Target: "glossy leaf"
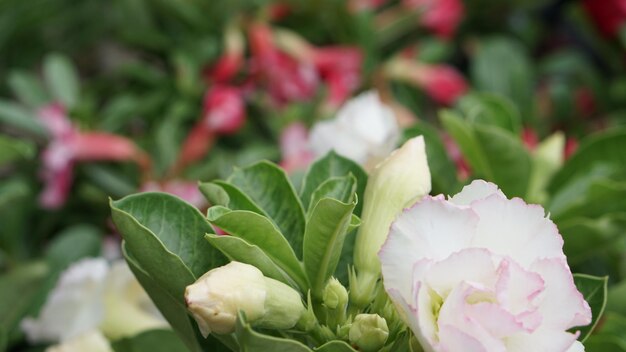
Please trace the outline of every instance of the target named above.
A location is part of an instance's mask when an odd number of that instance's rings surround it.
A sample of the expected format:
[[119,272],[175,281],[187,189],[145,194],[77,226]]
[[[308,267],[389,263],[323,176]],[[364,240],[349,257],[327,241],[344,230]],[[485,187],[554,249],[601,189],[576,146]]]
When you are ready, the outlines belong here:
[[262,250],[257,246],[249,243],[243,239],[232,236],[222,236],[211,234],[207,234],[206,239],[212,246],[219,250],[232,261],[236,261],[252,265],[258,268],[266,276],[275,279],[293,287],[298,289],[298,284],[286,273]]
[[240,352],[256,352],[261,351],[284,352],[311,352],[311,349],[310,349],[301,343],[295,340],[276,337],[262,334],[253,330],[250,324],[246,320],[244,312],[240,312],[237,321],[235,334],[240,346]]
[[[142,248],[137,244],[141,243],[145,246],[150,245],[150,250],[165,251],[164,256],[174,255],[179,258],[195,277],[199,277],[209,270],[225,263],[225,258],[209,245],[204,239],[204,234],[213,232],[209,222],[196,208],[180,199],[171,195],[163,193],[150,193],[132,195],[111,203],[113,211],[113,218],[128,243],[129,250],[135,255],[139,256],[139,251],[145,252],[149,248]],[[140,264],[150,272],[142,258],[137,257]],[[122,226],[129,226],[128,230]],[[147,260],[150,255],[146,255]]]
[[349,175],[340,177],[332,177],[327,180],[318,186],[318,188],[313,192],[309,206],[307,207],[308,211],[307,216],[310,216],[317,203],[324,198],[333,198],[345,203],[350,202],[353,197],[356,190],[357,180],[351,173]]
[[591,333],[598,323],[599,320],[603,315],[607,299],[607,287],[608,277],[598,277],[582,274],[574,274],[574,281],[578,290],[582,293],[585,299],[591,308],[592,314],[592,323],[579,329],[575,327],[575,330],[580,330],[579,340],[584,342]]
[[[333,177],[346,176],[351,173],[356,179],[357,183],[356,192],[359,199],[363,199],[364,192],[367,181],[367,175],[360,165],[351,160],[341,156],[332,151],[322,158],[314,162],[310,167],[305,177],[300,194],[303,204],[307,206],[311,204],[311,199],[314,193],[322,183]],[[359,216],[362,205],[358,203],[355,212]]]
[[233,236],[239,237],[248,243],[256,246],[261,250],[277,265],[290,276],[293,280],[297,282],[301,290],[306,291],[308,288],[307,280],[301,265],[288,242],[274,223],[265,217],[256,213],[248,211],[232,211],[226,208],[217,206],[209,209],[207,217],[210,222]]
[[51,54],[45,58],[43,66],[43,71],[48,88],[55,98],[62,103],[69,109],[73,108],[77,102],[79,97],[79,80],[77,71],[71,62],[68,58],[59,54]]
[[267,217],[273,221],[290,243],[296,255],[300,255],[302,248],[302,240],[305,224],[305,217],[302,205],[284,171],[270,162],[263,161],[241,169],[235,170],[227,180],[249,197]]
[[314,298],[320,299],[322,292],[327,280],[332,276],[336,269],[339,262],[343,246],[356,202],[348,203],[344,203],[331,198],[324,198],[317,203],[312,212],[306,228],[304,243],[304,266],[311,285],[312,294]]

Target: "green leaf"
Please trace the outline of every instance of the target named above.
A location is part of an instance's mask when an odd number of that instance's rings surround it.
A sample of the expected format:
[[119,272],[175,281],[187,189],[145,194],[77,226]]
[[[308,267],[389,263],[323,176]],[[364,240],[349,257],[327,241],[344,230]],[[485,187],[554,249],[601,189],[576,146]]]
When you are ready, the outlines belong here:
[[266,276],[282,282],[295,288],[299,287],[298,283],[285,272],[262,250],[257,246],[249,243],[243,239],[232,236],[221,236],[213,234],[207,234],[206,239],[212,246],[219,250],[232,261],[236,261],[252,265],[258,268]]
[[352,211],[355,209],[356,201],[347,204],[331,198],[324,198],[317,203],[314,208],[308,221],[304,238],[304,252],[303,257],[305,270],[309,279],[313,296],[318,299],[321,299],[322,291],[328,279],[332,276],[336,269],[340,258],[348,227],[352,218]]
[[318,188],[313,192],[310,203],[308,207],[308,212],[307,216],[310,216],[316,204],[323,198],[332,198],[340,201],[346,203],[350,202],[355,194],[357,181],[355,177],[350,173],[349,175],[340,177],[332,177],[327,180],[318,186]]
[[12,91],[22,104],[29,106],[31,108],[38,108],[45,104],[49,99],[40,82],[36,76],[28,72],[15,70],[10,72],[8,79],[8,83]]
[[474,133],[472,126],[466,121],[461,118],[457,113],[450,110],[442,110],[439,114],[441,122],[446,131],[450,134],[457,144],[470,165],[474,173],[481,175],[487,179],[492,180],[493,176],[484,152]]
[[0,100],[0,122],[14,128],[42,137],[47,135],[47,131],[43,125],[38,120],[37,121],[32,113],[16,103],[4,100]]
[[607,299],[607,287],[608,277],[598,277],[582,274],[574,274],[574,281],[578,290],[580,291],[591,308],[592,314],[592,323],[587,326],[575,330],[580,330],[579,340],[583,342],[586,340],[596,326],[604,311]]
[[429,167],[431,174],[437,176],[432,178],[432,194],[456,194],[460,189],[460,184],[457,178],[457,172],[456,167],[449,157],[438,130],[429,124],[423,121],[418,121],[415,125],[406,130],[404,136],[405,140],[421,135],[423,136],[425,141],[427,158]]
[[481,123],[487,125],[496,126],[515,134],[519,133],[521,129],[521,119],[520,112],[510,100],[503,96],[490,93],[474,93],[464,96],[459,102],[459,106],[466,116],[469,122],[474,123]]
[[350,346],[350,345],[343,341],[335,340],[334,341],[330,341],[324,344],[319,347],[314,349],[314,351],[319,352],[355,352],[357,351]]
[[580,146],[576,152],[565,164],[552,180],[548,189],[553,194],[573,180],[601,165],[610,169],[623,170],[626,168],[626,153],[622,152],[626,149],[626,129],[620,129],[608,130],[604,132],[590,136],[582,140]]
[[[196,278],[209,270],[225,263],[225,258],[204,240],[204,234],[213,232],[208,220],[193,206],[174,196],[164,193],[154,193],[150,192],[127,196],[120,200],[111,202],[115,222],[128,244],[130,252],[137,256],[139,263],[151,273],[146,263],[139,255],[150,250],[162,252],[165,257],[177,256]],[[146,254],[144,259],[149,260],[150,256]]]
[[480,144],[484,153],[484,156],[488,163],[492,177],[491,181],[495,182],[508,197],[524,197],[528,189],[528,185],[531,169],[531,162],[529,153],[517,137],[506,131],[495,127],[480,125],[475,125],[475,131],[476,139]]
[[30,160],[34,158],[35,154],[35,146],[33,142],[27,140],[8,137],[9,136],[0,136],[0,167],[13,162],[23,160]]
[[[219,344],[215,340],[212,334],[206,340],[200,336],[198,330],[188,314],[185,303],[180,296],[171,294],[166,286],[159,284],[149,273],[148,274],[132,256],[127,247],[127,242],[122,242],[122,250],[129,267],[150,298],[188,349],[193,352],[200,352],[204,351],[201,345],[209,345],[216,349],[209,349],[212,351],[221,351],[226,349],[218,349]],[[193,279],[190,275],[186,278],[192,283]]]
[[567,194],[557,193],[553,199],[549,209],[553,214],[552,218],[558,221],[582,216],[591,218],[600,217],[615,212],[626,212],[626,182],[600,178],[593,178],[580,182],[574,181],[571,188],[568,186],[562,190],[568,190]]
[[176,335],[170,330],[148,330],[132,337],[120,339],[112,343],[112,347],[115,352],[141,352],[145,351],[160,352],[184,351],[186,347]]
[[101,247],[102,231],[98,228],[94,226],[85,224],[79,224],[67,228],[55,236],[55,238],[48,248],[45,254],[46,258],[53,268],[57,268],[59,270],[63,270],[72,263],[86,257],[96,257],[100,255],[101,251]]
[[586,352],[626,352],[626,335],[624,335],[624,331],[626,331],[626,317],[608,311],[603,319],[600,331],[595,332],[584,342]]
[[296,256],[288,242],[274,223],[265,217],[256,213],[248,211],[232,211],[226,208],[217,206],[209,209],[207,217],[210,222],[233,236],[239,237],[248,243],[256,246],[261,250],[276,264],[292,278],[297,283],[301,290],[306,291],[308,287],[306,276]]
[[69,109],[73,108],[78,101],[79,91],[79,80],[77,71],[69,59],[63,55],[57,54],[50,54],[45,59],[43,65],[43,73],[49,90],[56,99],[62,103]]
[[495,37],[484,40],[480,43],[476,54],[471,62],[470,74],[477,90],[501,94],[509,98],[514,102],[525,117],[532,117],[533,110],[534,72],[529,57],[521,44],[505,37]]
[[311,349],[296,340],[276,337],[262,334],[253,330],[250,324],[246,321],[245,314],[240,311],[237,321],[235,334],[240,346],[240,352],[256,352],[261,351],[284,352],[311,352]]
[[[351,160],[341,156],[332,151],[322,158],[314,162],[310,167],[305,177],[300,194],[303,204],[310,205],[313,194],[322,183],[333,177],[348,176],[351,172],[357,181],[357,193],[358,199],[363,199],[364,192],[368,177],[364,170],[358,164]],[[355,214],[360,215],[362,204],[357,204]]]
[[291,245],[297,256],[302,252],[302,241],[305,224],[305,217],[302,205],[284,171],[272,163],[266,161],[262,161],[247,167],[235,170],[228,180],[232,184],[246,194],[265,215],[274,222]]

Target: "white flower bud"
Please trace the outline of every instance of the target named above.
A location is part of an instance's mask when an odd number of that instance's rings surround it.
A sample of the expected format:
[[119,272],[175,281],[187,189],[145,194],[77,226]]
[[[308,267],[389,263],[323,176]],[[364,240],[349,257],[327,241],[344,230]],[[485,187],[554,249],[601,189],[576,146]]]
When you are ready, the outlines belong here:
[[264,277],[261,271],[254,266],[238,262],[232,262],[224,266],[211,270],[198,279],[194,284],[187,286],[185,293],[185,297],[188,309],[195,319],[203,336],[207,337],[209,333],[227,334],[234,331],[238,312],[243,311],[246,315],[248,322],[255,326],[277,329],[287,329],[293,327],[298,321],[305,310],[298,292],[292,288],[276,280]]

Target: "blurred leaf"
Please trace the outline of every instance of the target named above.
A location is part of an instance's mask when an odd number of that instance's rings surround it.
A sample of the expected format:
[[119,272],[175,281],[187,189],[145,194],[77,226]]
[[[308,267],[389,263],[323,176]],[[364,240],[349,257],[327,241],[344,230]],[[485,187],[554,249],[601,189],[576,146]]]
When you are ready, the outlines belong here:
[[460,108],[467,117],[467,120],[472,123],[482,123],[488,125],[496,126],[509,131],[514,134],[519,134],[521,129],[521,118],[520,113],[516,106],[510,100],[503,96],[497,94],[487,93],[472,93],[462,97],[458,104]]
[[35,155],[35,144],[27,140],[19,139],[0,135],[0,168],[6,164],[19,160],[28,160],[32,159]]
[[157,352],[185,351],[186,347],[176,335],[170,330],[148,330],[132,337],[124,338],[113,342],[112,347],[115,352],[142,352],[146,351]]
[[93,163],[88,165],[82,165],[81,169],[84,173],[96,186],[107,194],[114,197],[120,197],[137,192],[137,187],[126,179],[124,179],[121,173],[117,173],[109,167]]
[[[207,217],[209,221],[232,236],[238,237],[250,244],[258,247],[295,281],[304,293],[308,288],[308,284],[302,267],[289,243],[276,226],[270,220],[263,216],[253,212],[247,211],[232,211],[222,207],[219,206],[215,207],[211,207],[208,211]],[[220,240],[209,240],[212,243]]]
[[82,224],[69,227],[65,229],[57,235],[46,251],[46,258],[54,268],[58,268],[62,270],[72,263],[84,257],[96,257],[100,255],[101,251],[101,243],[102,231],[91,225]]
[[626,181],[615,181],[603,178],[595,178],[585,182],[573,182],[572,185],[577,187],[571,189],[565,188],[554,197],[549,209],[552,213],[555,220],[559,220],[571,218],[579,216],[592,217],[599,217],[614,212],[626,212]]
[[626,167],[626,153],[622,152],[626,149],[626,129],[614,129],[590,136],[582,140],[579,148],[565,164],[563,168],[554,176],[549,186],[549,191],[554,194],[573,180],[583,174],[587,173],[595,167],[600,164],[612,170],[624,170]]
[[288,240],[297,256],[302,253],[302,240],[304,233],[305,217],[302,205],[284,171],[270,162],[263,161],[241,169],[236,169],[230,177],[228,181],[245,193],[263,212],[270,219],[274,222]]
[[256,352],[261,351],[284,352],[312,352],[309,348],[296,340],[276,337],[262,334],[253,330],[250,324],[246,320],[245,315],[241,310],[237,320],[235,334],[240,346],[240,352]]
[[424,121],[418,121],[415,125],[404,131],[404,136],[405,140],[421,135],[424,137],[426,146],[426,153],[431,174],[437,176],[432,178],[432,194],[456,194],[460,189],[460,184],[457,178],[457,173],[455,165],[450,159],[438,130]]
[[38,78],[34,75],[28,72],[14,70],[9,73],[8,83],[13,92],[22,104],[26,105],[33,109],[38,108],[45,104],[49,99]]
[[606,305],[607,295],[607,277],[598,277],[582,274],[574,274],[574,281],[578,290],[579,290],[591,308],[592,314],[592,323],[586,326],[579,328],[574,328],[581,332],[578,339],[583,342],[586,340],[593,330],[602,316]]
[[540,203],[544,203],[548,197],[547,186],[554,174],[562,167],[564,156],[565,136],[560,132],[556,132],[541,142],[532,155],[532,172],[530,177],[528,191],[526,200],[530,202]]
[[45,57],[43,65],[43,71],[47,86],[52,95],[66,107],[71,110],[77,104],[79,96],[79,78],[76,69],[68,58],[60,54],[51,54]]
[[504,37],[493,37],[480,41],[476,55],[471,62],[470,71],[472,79],[476,88],[481,91],[491,92],[504,95],[511,99],[522,113],[523,118],[527,120],[532,117],[533,110],[534,70],[524,47],[514,40]]
[[353,210],[356,204],[356,200],[350,203],[346,203],[330,198],[323,198],[315,205],[307,222],[304,238],[303,256],[304,266],[311,285],[311,292],[314,298],[321,300],[323,290],[329,278],[334,274],[340,259],[341,254]]
[[15,103],[4,100],[0,100],[0,122],[9,126],[35,135],[41,137],[47,135],[47,131],[43,125],[39,121],[35,119],[34,114]]
[[[309,168],[305,177],[300,194],[303,204],[307,206],[311,204],[311,198],[314,192],[322,183],[326,182],[329,178],[334,177],[347,176],[350,172],[356,178],[357,182],[356,194],[358,199],[363,199],[364,192],[367,181],[367,175],[363,169],[358,164],[351,160],[341,156],[332,151],[321,158],[314,162]],[[355,211],[355,215],[360,215],[362,204],[357,204]]]
[[601,326],[600,331],[591,335],[585,342],[585,351],[590,352],[626,352],[626,335],[624,335],[624,331],[626,331],[626,317],[613,313],[607,312]]

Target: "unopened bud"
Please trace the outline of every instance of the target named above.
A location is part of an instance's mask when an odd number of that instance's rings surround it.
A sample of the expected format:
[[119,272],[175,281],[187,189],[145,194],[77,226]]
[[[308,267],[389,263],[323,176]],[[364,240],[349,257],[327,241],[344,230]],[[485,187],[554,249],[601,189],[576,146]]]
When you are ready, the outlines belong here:
[[254,266],[238,262],[232,262],[224,266],[211,270],[198,279],[194,284],[187,286],[185,293],[185,299],[189,310],[198,324],[201,334],[206,337],[210,333],[227,334],[234,331],[237,315],[240,310],[244,312],[249,322],[254,326],[273,329],[289,329],[295,325],[306,310],[297,291],[285,284],[273,279],[264,277],[261,271]]
[[346,289],[337,279],[333,277],[328,282],[323,292],[323,300],[324,304],[327,308],[334,309],[344,309],[348,301],[348,294]]
[[378,351],[379,349],[383,347],[388,338],[389,332],[385,319],[376,314],[360,314],[355,317],[349,332],[349,338],[350,342],[358,346],[361,351],[368,352]]

